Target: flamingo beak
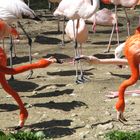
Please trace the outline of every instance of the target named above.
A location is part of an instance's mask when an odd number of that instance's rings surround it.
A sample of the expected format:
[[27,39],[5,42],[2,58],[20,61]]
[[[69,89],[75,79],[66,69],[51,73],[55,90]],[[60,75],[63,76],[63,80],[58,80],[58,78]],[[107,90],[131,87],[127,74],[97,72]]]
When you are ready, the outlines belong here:
[[119,120],[121,122],[126,122],[128,120],[125,119],[122,111],[117,111],[117,120]]
[[15,129],[15,130],[19,130],[20,129],[24,126],[26,119],[22,120],[20,120],[18,125]]

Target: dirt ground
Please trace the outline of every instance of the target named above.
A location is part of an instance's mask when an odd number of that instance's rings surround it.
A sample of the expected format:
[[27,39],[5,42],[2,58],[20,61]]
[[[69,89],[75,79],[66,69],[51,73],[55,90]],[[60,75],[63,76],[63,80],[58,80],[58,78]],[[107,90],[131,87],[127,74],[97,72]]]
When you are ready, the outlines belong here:
[[[82,62],[85,72],[85,76],[91,79],[82,84],[75,84],[75,69],[74,65],[69,63],[59,64],[53,64],[46,68],[34,70],[34,73],[31,79],[27,80],[26,78],[29,72],[22,73],[15,76],[15,80],[9,80],[10,75],[6,77],[10,85],[18,92],[25,104],[29,112],[29,116],[23,129],[24,130],[28,130],[43,131],[48,136],[57,140],[79,140],[83,139],[90,140],[102,140],[105,133],[111,130],[127,130],[134,131],[140,129],[140,109],[139,111],[140,104],[139,100],[140,96],[126,96],[126,105],[125,116],[128,121],[124,124],[117,121],[116,116],[115,104],[118,98],[112,99],[108,99],[105,95],[110,93],[110,91],[117,91],[119,86],[123,80],[127,79],[131,75],[128,67],[120,69],[115,65],[90,65],[84,62]],[[48,10],[38,10],[37,12],[41,17],[42,21],[38,23],[31,21],[23,20],[22,23],[27,31],[33,39],[32,56],[33,54],[33,62],[35,62],[41,58],[49,57],[50,55],[65,59],[74,56],[73,44],[65,35],[65,46],[61,47],[60,43],[61,43],[62,34],[57,32],[57,21]],[[110,53],[104,53],[107,46],[109,37],[112,27],[97,26],[97,31],[94,35],[90,24],[88,24],[89,32],[89,37],[87,43],[83,44],[83,54],[88,55],[94,55],[100,58],[114,58],[114,50],[117,45],[116,39],[116,35],[113,36],[112,48]],[[14,127],[18,124],[19,110],[17,105],[13,98],[6,94],[4,90],[0,87],[0,128],[4,130],[10,127]],[[27,39],[20,29],[19,29],[21,40],[16,46],[17,54],[18,58],[14,59],[14,67],[28,64],[28,50]],[[122,43],[127,38],[126,23],[124,16],[124,12],[120,10],[119,13],[119,21],[124,25],[120,27],[120,39]],[[140,10],[136,9],[135,11],[128,10],[131,24],[131,35],[138,24],[138,17]],[[130,87],[128,90],[133,89],[139,89],[139,80],[136,85]],[[9,47],[7,42],[6,52],[9,53]]]

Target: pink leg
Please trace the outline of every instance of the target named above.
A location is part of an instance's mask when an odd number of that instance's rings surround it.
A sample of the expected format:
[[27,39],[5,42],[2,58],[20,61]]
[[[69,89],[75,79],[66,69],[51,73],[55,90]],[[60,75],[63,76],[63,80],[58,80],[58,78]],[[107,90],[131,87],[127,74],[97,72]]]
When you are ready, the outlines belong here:
[[128,17],[126,9],[124,8],[125,13],[127,22],[127,31],[129,37],[130,35],[130,21]]
[[[109,95],[105,95],[106,97],[111,98],[117,98],[118,96],[118,91],[111,91]],[[129,91],[125,91],[125,95],[139,94],[140,94],[140,90],[133,90]]]
[[28,113],[26,109],[23,104],[23,103],[16,91],[12,89],[12,88],[7,82],[5,78],[5,75],[2,73],[0,73],[0,82],[4,90],[13,97],[19,106],[20,112],[20,119],[19,126],[16,128],[18,129],[22,128],[24,125],[26,118],[27,120],[28,114]]
[[116,23],[116,31],[117,37],[118,47],[119,45],[119,34],[118,21],[117,9],[117,5],[115,5],[115,11]]
[[115,23],[112,28],[112,31],[110,36],[109,43],[107,47],[107,51],[104,52],[109,52],[111,48],[111,43],[114,31],[115,27]]

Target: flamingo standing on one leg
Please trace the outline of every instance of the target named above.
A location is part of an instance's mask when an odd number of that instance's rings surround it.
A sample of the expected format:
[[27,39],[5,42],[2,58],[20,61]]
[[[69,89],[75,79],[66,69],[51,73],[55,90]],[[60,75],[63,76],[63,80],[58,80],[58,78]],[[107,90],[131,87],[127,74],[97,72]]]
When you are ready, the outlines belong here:
[[[77,20],[69,20],[67,23],[65,30],[66,34],[70,39],[74,41],[76,40],[78,44],[79,43],[80,44],[80,48],[81,50],[80,54],[82,54],[82,44],[86,42],[88,38],[88,29],[86,25],[84,20],[83,19],[79,19],[79,21]],[[83,70],[82,69],[81,63],[79,62],[81,69],[80,79],[79,77],[78,79],[78,71],[76,71],[76,77],[77,75],[76,79],[77,79],[76,81],[77,83],[84,80]],[[76,53],[78,54],[75,54],[76,56],[79,55],[79,47],[77,52]],[[75,26],[77,25],[77,22],[79,22],[78,25],[79,26]],[[78,70],[78,66],[77,64],[77,68]]]
[[[130,22],[128,17],[127,12],[125,8],[130,8],[134,6],[138,3],[139,0],[128,0],[130,1],[126,0],[101,0],[103,3],[108,4],[114,4],[115,6],[115,11],[116,21],[116,25],[117,39],[118,44],[119,46],[119,41],[118,26],[118,21],[117,10],[117,6],[120,5],[122,6],[125,12],[127,22],[127,26],[128,36],[130,35]],[[109,53],[111,46],[108,45],[107,49],[107,53],[108,51]]]
[[1,47],[0,50],[0,82],[2,86],[3,89],[9,94],[13,97],[19,106],[20,112],[20,120],[18,126],[17,125],[16,129],[19,129],[23,127],[26,120],[28,116],[28,112],[24,106],[24,105],[21,99],[16,91],[7,83],[5,75],[8,74],[13,75],[24,72],[28,70],[40,68],[44,68],[50,65],[51,63],[58,62],[55,58],[42,59],[35,63],[29,64],[22,66],[21,66],[14,68],[10,68],[6,67],[7,63],[7,58],[5,53]]
[[[23,0],[0,0],[0,19],[2,19],[8,22],[8,24],[10,24],[14,22],[14,21],[18,22],[19,27],[22,29],[28,39],[29,49],[29,60],[31,64],[32,62],[31,52],[32,40],[23,27],[20,22],[20,21],[23,17],[32,19],[39,20],[39,19],[33,10],[28,7]],[[31,72],[28,76],[29,79],[33,73],[33,71],[31,71]]]
[[[69,19],[76,20],[74,19],[78,20],[76,26],[78,30],[78,28],[79,24],[79,19],[81,18],[86,19],[92,16],[96,11],[99,7],[99,0],[91,0],[93,1],[87,0],[77,0],[79,1],[72,0],[70,1],[66,0],[62,0],[59,4],[58,8],[55,10],[54,15],[55,16],[64,16]],[[77,45],[77,41],[75,37],[75,46],[74,45],[75,52],[75,56],[79,56],[79,53],[77,49],[78,49]],[[80,80],[78,79],[77,78],[78,76],[76,75],[76,82]],[[76,63],[76,73],[77,75],[77,65]],[[75,25],[73,25],[73,29],[75,29]],[[78,35],[73,35],[76,37]],[[90,4],[93,3],[93,5]],[[75,31],[72,32],[75,33]],[[77,29],[77,33],[78,31]]]

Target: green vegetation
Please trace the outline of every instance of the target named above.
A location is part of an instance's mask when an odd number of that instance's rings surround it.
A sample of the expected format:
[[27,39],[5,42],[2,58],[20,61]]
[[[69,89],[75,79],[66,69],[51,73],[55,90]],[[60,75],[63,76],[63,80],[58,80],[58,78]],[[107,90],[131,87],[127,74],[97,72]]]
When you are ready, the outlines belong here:
[[17,133],[13,133],[5,134],[4,132],[0,131],[0,140],[49,140],[49,138],[45,138],[45,134],[41,131],[36,132],[26,131],[18,131]]
[[140,140],[140,131],[135,132],[125,131],[127,132],[119,131],[113,131],[106,133],[106,135],[105,136],[106,140]]

